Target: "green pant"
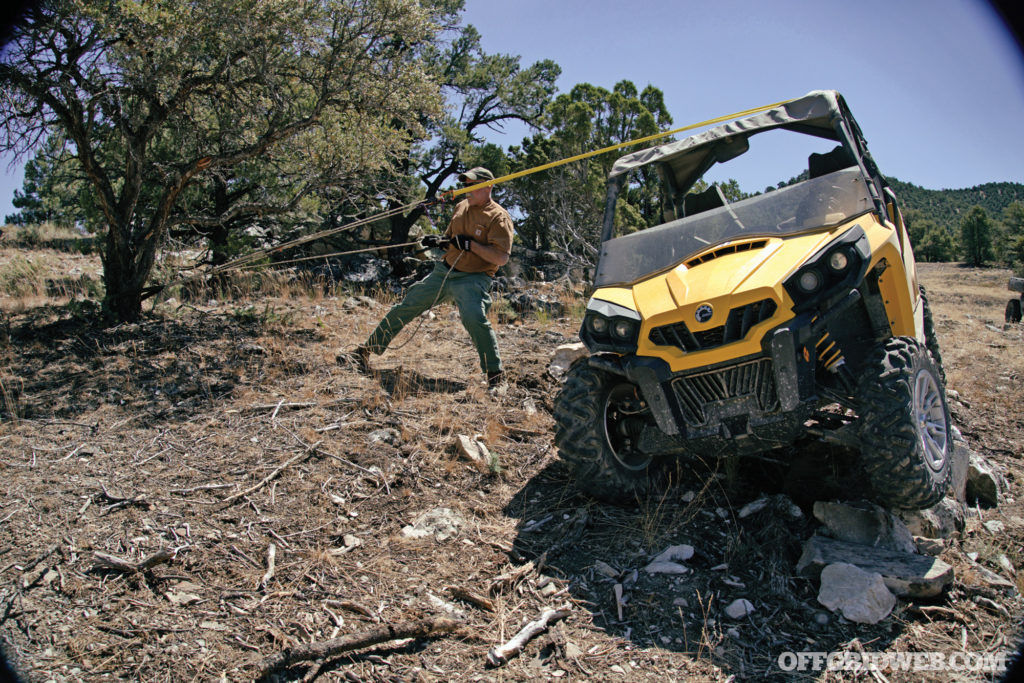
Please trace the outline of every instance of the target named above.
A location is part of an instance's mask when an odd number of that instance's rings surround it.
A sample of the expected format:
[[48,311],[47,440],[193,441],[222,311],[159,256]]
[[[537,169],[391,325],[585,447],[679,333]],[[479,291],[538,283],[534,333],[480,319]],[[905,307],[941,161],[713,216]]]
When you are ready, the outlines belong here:
[[440,261],[425,278],[410,287],[402,301],[391,308],[364,344],[373,354],[381,354],[396,335],[410,322],[437,302],[452,300],[458,308],[462,324],[470,335],[479,355],[481,369],[486,373],[501,372],[502,364],[498,351],[496,337],[487,315],[492,302],[489,293],[492,278],[484,273],[465,273],[453,270],[449,274],[447,265]]

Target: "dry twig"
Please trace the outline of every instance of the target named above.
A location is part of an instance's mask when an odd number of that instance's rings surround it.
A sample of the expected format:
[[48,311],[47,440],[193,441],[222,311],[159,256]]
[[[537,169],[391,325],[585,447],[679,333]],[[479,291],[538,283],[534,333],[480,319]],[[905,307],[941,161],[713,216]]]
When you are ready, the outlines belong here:
[[270,543],[267,552],[267,570],[260,582],[260,588],[264,590],[274,575],[275,571],[276,546],[274,543]]
[[348,651],[366,647],[389,641],[410,638],[421,638],[455,631],[461,626],[460,622],[447,618],[433,618],[382,626],[365,632],[346,635],[335,639],[291,647],[264,659],[259,665],[258,679],[264,678],[272,671],[300,662],[326,659]]
[[149,569],[158,564],[171,561],[174,556],[174,552],[168,549],[161,549],[139,562],[131,562],[106,553],[95,551],[93,554],[100,567],[128,573],[135,573]]
[[521,653],[527,642],[537,635],[547,630],[549,625],[570,615],[572,611],[564,608],[559,610],[551,609],[545,611],[538,619],[527,624],[523,629],[505,644],[493,648],[488,652],[487,661],[488,665],[495,667],[504,665],[512,658]]

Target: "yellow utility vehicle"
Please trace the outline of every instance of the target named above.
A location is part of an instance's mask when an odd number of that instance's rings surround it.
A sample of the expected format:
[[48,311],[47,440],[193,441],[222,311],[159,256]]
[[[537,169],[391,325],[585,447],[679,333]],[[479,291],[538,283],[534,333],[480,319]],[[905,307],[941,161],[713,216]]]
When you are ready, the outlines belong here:
[[[788,446],[810,433],[858,450],[875,498],[886,506],[911,509],[931,506],[943,497],[949,481],[952,432],[937,341],[896,197],[874,163],[860,129],[839,92],[816,91],[778,107],[618,159],[611,172],[593,293],[579,334],[591,354],[573,364],[555,404],[556,444],[582,490],[602,499],[623,501],[650,494],[665,485],[665,475],[678,457],[742,456]],[[631,178],[654,173],[660,178],[662,223],[649,227],[617,226],[616,198],[631,189]],[[728,175],[730,165],[758,149],[766,154],[775,180],[797,170],[792,179],[748,197]],[[801,169],[779,167],[787,157]]]

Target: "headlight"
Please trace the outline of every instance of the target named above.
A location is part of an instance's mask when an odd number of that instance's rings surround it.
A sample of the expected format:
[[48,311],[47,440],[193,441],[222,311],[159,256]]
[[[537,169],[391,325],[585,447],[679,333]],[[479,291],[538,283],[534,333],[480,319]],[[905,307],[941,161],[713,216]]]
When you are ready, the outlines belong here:
[[860,225],[856,224],[808,258],[783,284],[794,303],[794,312],[799,313],[827,305],[832,298],[841,295],[856,287],[863,277],[869,263],[871,252],[867,237]]
[[801,273],[797,281],[798,286],[804,293],[811,293],[815,291],[821,286],[822,278],[816,270],[810,269]]
[[829,268],[835,272],[842,272],[849,266],[849,258],[844,250],[840,249],[832,253],[829,258],[828,261]]
[[581,338],[592,353],[609,352],[620,354],[632,353],[636,351],[639,332],[642,321],[639,312],[621,305],[593,297],[588,304],[586,313],[580,331]]
[[612,327],[612,336],[620,340],[631,340],[634,334],[635,326],[632,322],[625,320],[617,320]]

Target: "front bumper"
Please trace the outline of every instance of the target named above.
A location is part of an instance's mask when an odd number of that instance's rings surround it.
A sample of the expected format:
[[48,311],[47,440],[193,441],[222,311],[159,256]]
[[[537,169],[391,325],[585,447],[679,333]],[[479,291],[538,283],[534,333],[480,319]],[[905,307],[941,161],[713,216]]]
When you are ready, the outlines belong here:
[[819,402],[816,380],[818,365],[815,343],[841,314],[860,299],[859,291],[852,290],[824,315],[815,318],[809,313],[799,315],[767,333],[762,340],[762,353],[683,373],[673,373],[667,362],[659,358],[631,355],[595,354],[589,359],[592,366],[624,377],[638,386],[660,431],[665,435],[685,440],[712,437],[739,439],[755,435],[760,427],[799,418],[798,426],[802,424],[802,416],[810,412]]

